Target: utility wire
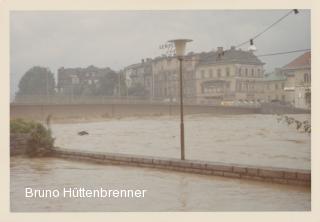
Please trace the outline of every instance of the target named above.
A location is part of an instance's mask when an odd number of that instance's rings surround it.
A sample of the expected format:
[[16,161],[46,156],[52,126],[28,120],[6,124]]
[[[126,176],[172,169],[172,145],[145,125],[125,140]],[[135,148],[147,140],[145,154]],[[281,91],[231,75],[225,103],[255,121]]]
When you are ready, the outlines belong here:
[[294,53],[298,52],[311,51],[311,49],[300,49],[298,50],[289,51],[283,52],[271,53],[267,54],[255,55],[258,57],[264,57],[269,56],[282,55],[287,54]]
[[[307,49],[301,49],[289,51],[279,52],[271,53],[256,55],[256,57],[264,57],[273,56],[282,55],[295,53],[300,52],[311,51],[311,49],[309,48]],[[186,58],[186,59],[183,60],[185,61],[206,61],[206,59],[190,59]]]
[[291,14],[293,11],[296,15],[298,12],[298,10],[297,9],[293,9],[288,12],[283,16],[277,20],[265,29],[259,33],[255,35],[255,36],[244,42],[243,42],[236,46],[237,48],[245,44],[250,42],[250,40],[253,40],[257,38],[267,31],[280,22],[285,18]]

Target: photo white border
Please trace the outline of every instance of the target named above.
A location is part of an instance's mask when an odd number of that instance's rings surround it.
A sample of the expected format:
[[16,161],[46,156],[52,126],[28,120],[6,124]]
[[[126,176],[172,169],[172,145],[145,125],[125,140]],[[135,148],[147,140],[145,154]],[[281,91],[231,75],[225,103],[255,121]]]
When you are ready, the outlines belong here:
[[[319,202],[320,196],[320,150],[319,141],[316,136],[319,135],[319,110],[320,106],[317,102],[319,94],[320,80],[320,71],[319,67],[320,59],[319,53],[320,49],[320,34],[319,30],[320,24],[320,13],[319,0],[268,0],[264,1],[244,0],[226,0],[220,1],[216,0],[212,1],[206,0],[159,0],[155,1],[139,0],[119,0],[115,1],[105,0],[4,0],[0,2],[0,69],[1,73],[0,90],[1,94],[0,99],[0,130],[1,134],[0,145],[1,149],[0,160],[1,169],[0,172],[0,221],[6,222],[17,221],[33,221],[31,222],[44,221],[75,221],[79,222],[84,221],[113,221],[117,220],[124,221],[173,221],[243,221],[249,222],[252,221],[266,222],[275,221],[287,222],[304,221],[320,221],[320,206]],[[311,26],[312,72],[312,128],[311,145],[312,193],[311,191],[312,201],[311,212],[212,212],[200,213],[191,212],[139,213],[141,212],[123,213],[108,212],[100,213],[10,213],[10,201],[9,182],[10,178],[9,131],[9,104],[10,100],[9,87],[9,75],[10,71],[9,60],[10,51],[9,44],[10,36],[9,23],[9,15],[11,10],[123,10],[144,10],[207,9],[294,9],[311,9]]]

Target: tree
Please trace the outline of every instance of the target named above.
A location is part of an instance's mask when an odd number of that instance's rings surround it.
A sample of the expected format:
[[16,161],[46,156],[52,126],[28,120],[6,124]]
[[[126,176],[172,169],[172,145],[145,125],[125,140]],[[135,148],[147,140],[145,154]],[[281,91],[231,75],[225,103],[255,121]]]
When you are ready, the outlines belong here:
[[147,93],[143,85],[144,84],[138,83],[136,84],[135,84],[128,89],[128,91],[129,95],[136,96],[145,96]]
[[55,93],[55,81],[53,73],[48,69],[44,67],[36,66],[28,70],[21,79],[19,83],[19,90],[17,94],[18,95],[51,95]]
[[95,94],[100,95],[102,95],[113,96],[114,94],[115,89],[118,87],[118,77],[117,73],[113,71],[109,71],[107,74],[99,78],[99,86],[97,89]]

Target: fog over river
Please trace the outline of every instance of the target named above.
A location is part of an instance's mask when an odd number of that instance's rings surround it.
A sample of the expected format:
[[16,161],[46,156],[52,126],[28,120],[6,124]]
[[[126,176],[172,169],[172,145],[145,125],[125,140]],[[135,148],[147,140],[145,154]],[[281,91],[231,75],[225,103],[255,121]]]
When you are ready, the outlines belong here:
[[[298,211],[311,210],[311,193],[309,188],[259,182],[255,181],[191,174],[154,169],[98,164],[65,160],[56,158],[35,158],[11,157],[11,211],[23,211]],[[297,131],[294,127],[282,122],[278,123],[276,115],[225,115],[221,116],[201,115],[187,115],[185,121],[186,135],[186,158],[191,159],[267,166],[306,169],[310,169],[310,135]],[[180,158],[179,116],[163,116],[161,117],[136,117],[89,122],[85,120],[79,122],[52,123],[52,128],[56,146],[71,149],[144,155]],[[35,189],[57,189],[61,190],[65,187],[73,187],[95,189],[102,187],[106,189],[147,189],[146,198],[67,198],[25,198],[24,193],[26,186]],[[310,119],[310,115],[293,115],[300,120]],[[87,131],[90,135],[80,136],[76,133],[83,130]]]

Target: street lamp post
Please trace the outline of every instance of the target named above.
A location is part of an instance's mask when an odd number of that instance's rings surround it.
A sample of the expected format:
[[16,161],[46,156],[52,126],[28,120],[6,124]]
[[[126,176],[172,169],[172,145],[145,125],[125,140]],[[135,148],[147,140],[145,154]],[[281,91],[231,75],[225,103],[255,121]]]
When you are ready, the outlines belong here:
[[171,40],[168,42],[174,43],[176,52],[176,55],[179,61],[180,84],[180,134],[181,154],[181,160],[185,160],[185,152],[184,133],[184,120],[183,101],[183,86],[182,67],[182,62],[185,51],[186,44],[187,42],[191,42],[193,40],[187,39],[174,39],[176,40]]
[[121,72],[119,72],[119,77],[118,82],[119,80],[118,88],[119,86],[118,94],[119,98],[118,99],[122,98],[121,97]]

